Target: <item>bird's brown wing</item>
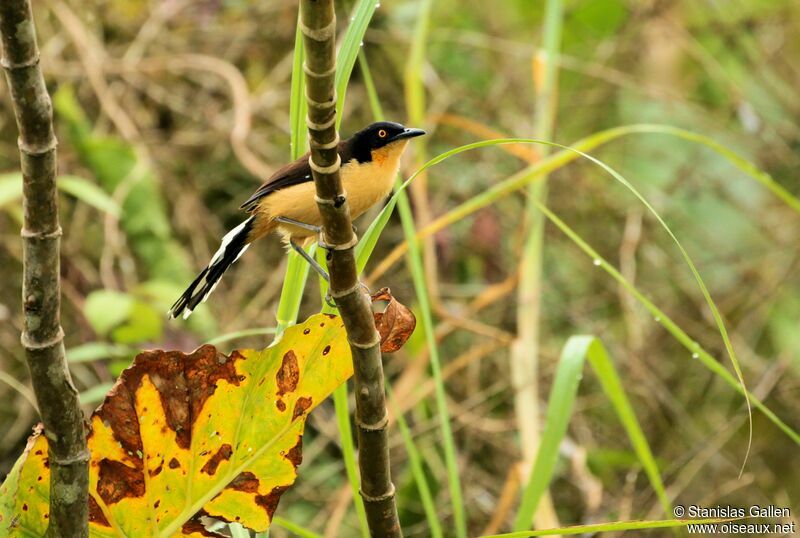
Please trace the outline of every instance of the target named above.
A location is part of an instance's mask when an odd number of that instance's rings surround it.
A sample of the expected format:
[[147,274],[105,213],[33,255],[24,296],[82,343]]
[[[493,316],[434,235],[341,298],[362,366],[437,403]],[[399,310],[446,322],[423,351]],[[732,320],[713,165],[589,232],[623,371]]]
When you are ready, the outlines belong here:
[[[278,190],[308,182],[313,181],[311,169],[308,162],[310,153],[307,152],[298,159],[284,166],[278,170],[257,190],[239,207],[249,212],[253,212],[261,199]],[[349,161],[351,157],[351,152],[346,140],[339,143],[338,150],[343,164]]]
[[249,212],[253,212],[261,199],[278,190],[307,182],[312,181],[311,169],[308,162],[309,153],[307,153],[295,161],[284,166],[278,170],[257,190],[239,207]]

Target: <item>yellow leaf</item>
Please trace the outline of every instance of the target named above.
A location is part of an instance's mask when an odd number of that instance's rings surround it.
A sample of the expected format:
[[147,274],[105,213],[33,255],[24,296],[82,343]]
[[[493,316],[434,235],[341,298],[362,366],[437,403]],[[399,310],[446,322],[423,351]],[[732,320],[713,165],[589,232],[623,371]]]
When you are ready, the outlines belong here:
[[[215,536],[203,526],[203,517],[239,523],[258,532],[267,530],[282,493],[294,482],[302,456],[302,436],[307,414],[352,374],[351,356],[342,324],[339,317],[319,314],[288,330],[280,342],[262,351],[244,350],[225,356],[208,344],[189,354],[173,351],[150,351],[139,354],[91,418],[90,449],[90,535],[94,537],[128,536],[133,537]],[[42,535],[47,526],[49,483],[46,440],[36,433],[4,484],[0,501],[0,534]]]

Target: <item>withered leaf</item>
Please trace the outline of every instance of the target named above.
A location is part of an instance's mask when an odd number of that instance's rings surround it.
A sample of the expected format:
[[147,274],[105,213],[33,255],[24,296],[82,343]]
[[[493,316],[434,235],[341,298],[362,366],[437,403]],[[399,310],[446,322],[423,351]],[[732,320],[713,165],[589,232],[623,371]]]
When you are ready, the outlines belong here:
[[377,301],[387,301],[388,305],[383,312],[374,312],[375,323],[381,338],[381,353],[392,353],[400,349],[410,337],[416,327],[416,319],[412,311],[393,297],[389,288],[385,287],[371,296],[373,303]]

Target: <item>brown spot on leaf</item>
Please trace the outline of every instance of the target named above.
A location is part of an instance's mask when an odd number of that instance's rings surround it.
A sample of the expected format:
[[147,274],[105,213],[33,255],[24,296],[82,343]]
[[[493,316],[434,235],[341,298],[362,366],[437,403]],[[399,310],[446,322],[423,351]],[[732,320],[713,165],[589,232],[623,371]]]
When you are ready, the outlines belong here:
[[110,527],[110,525],[96,500],[91,494],[89,497],[89,521],[97,524],[103,526]]
[[296,401],[293,412],[292,420],[302,415],[311,407],[312,403],[312,397],[301,397]]
[[169,462],[168,465],[170,469],[180,468],[180,463],[177,459],[173,457]]
[[299,369],[296,355],[291,349],[284,354],[281,366],[276,374],[277,392],[278,397],[295,390],[299,382]]
[[23,511],[28,511],[28,505],[25,503],[23,503],[22,508]]
[[210,458],[202,468],[201,472],[211,475],[215,474],[218,467],[222,461],[229,460],[233,452],[231,445],[226,443],[222,445],[218,451]]
[[291,462],[295,470],[301,464],[302,460],[302,435],[299,435],[297,442],[284,456],[284,458]]
[[389,301],[385,311],[374,313],[375,324],[381,338],[381,353],[391,353],[397,351],[402,347],[414,331],[416,324],[416,320],[413,312],[393,297],[389,288],[383,288],[378,292],[372,295],[372,301]]
[[139,497],[145,494],[145,487],[144,476],[140,469],[132,468],[121,462],[107,459],[102,459],[100,463],[97,492],[106,505],[114,504],[127,497]]
[[270,520],[271,520],[276,509],[281,496],[288,488],[288,486],[277,486],[271,490],[269,494],[265,495],[257,495],[255,498],[255,502],[265,510]]
[[148,473],[150,477],[154,477],[161,473],[163,466],[164,461],[162,460],[159,464],[155,469],[151,469]]
[[303,334],[306,335],[310,333],[310,328],[307,328],[303,330]]
[[322,354],[324,356],[326,356],[330,351],[332,346],[328,345],[323,349]]
[[239,474],[228,486],[228,488],[238,491],[249,493],[257,493],[259,484],[259,481],[252,472],[247,471]]
[[286,405],[283,400],[279,399],[277,400],[276,401],[276,405],[277,409],[281,412],[284,412],[286,409]]

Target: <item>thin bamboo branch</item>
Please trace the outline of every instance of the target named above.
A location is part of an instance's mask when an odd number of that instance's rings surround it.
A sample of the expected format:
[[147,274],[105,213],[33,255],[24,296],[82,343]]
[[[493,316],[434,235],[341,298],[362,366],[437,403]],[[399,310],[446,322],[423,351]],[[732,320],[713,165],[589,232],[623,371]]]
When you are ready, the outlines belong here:
[[29,0],[4,0],[0,5],[0,31],[3,53],[0,61],[6,73],[20,134],[19,143],[23,181],[24,222],[22,231],[23,245],[23,294],[24,326],[22,341],[49,448],[50,480],[50,521],[46,536],[77,538],[88,536],[88,453],[82,413],[77,391],[71,380],[65,357],[63,341],[64,335],[60,323],[60,271],[59,254],[61,231],[58,219],[56,183],[56,140],[53,129],[51,103],[39,65],[39,54]]
[[311,155],[310,160],[323,227],[323,241],[329,249],[330,294],[335,300],[346,329],[353,357],[356,401],[356,422],[361,476],[361,495],[364,501],[370,532],[373,536],[388,537],[402,536],[395,504],[395,489],[391,481],[387,427],[388,421],[379,335],[375,327],[369,297],[359,282],[354,249],[357,239],[353,231],[348,205],[339,174],[340,160],[337,149],[339,138],[336,129],[335,61],[335,17],[333,0],[301,0],[301,26],[306,50],[305,71],[308,108],[307,124],[309,129]]

